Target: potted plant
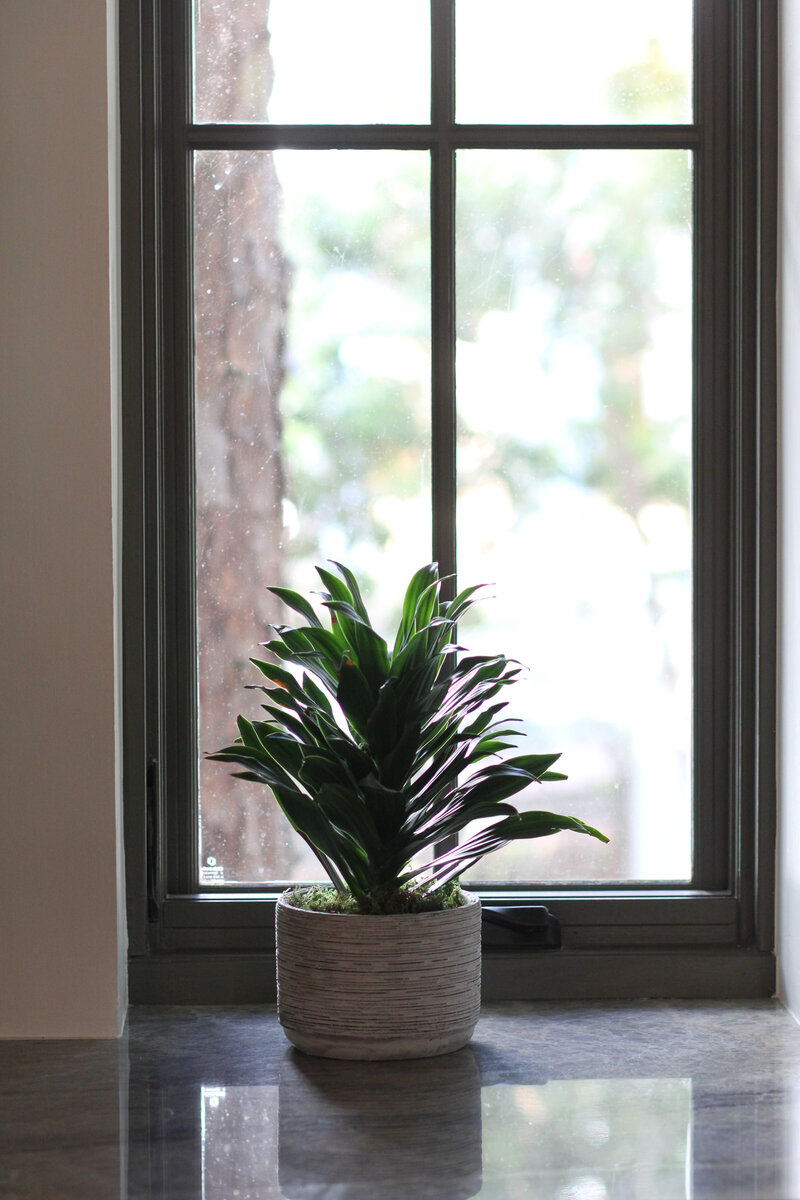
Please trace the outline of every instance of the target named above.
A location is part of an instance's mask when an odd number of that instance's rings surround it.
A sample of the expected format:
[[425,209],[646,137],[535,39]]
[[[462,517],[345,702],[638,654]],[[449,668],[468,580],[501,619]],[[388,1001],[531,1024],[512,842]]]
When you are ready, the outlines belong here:
[[[472,607],[480,587],[470,587],[449,600],[443,599],[436,563],[419,569],[408,584],[396,637],[391,648],[373,627],[353,572],[334,562],[335,572],[318,567],[329,628],[306,599],[285,587],[269,589],[304,620],[299,627],[277,625],[267,647],[274,661],[251,660],[268,682],[251,686],[266,693],[266,720],[238,719],[239,738],[209,758],[239,764],[238,777],[268,785],[291,825],[316,856],[333,887],[295,890],[280,897],[276,914],[279,1018],[290,1041],[305,1052],[336,1058],[407,1058],[446,1053],[467,1043],[474,1029],[480,1006],[480,904],[476,895],[460,891],[455,876],[507,842],[570,830],[608,841],[604,835],[574,817],[539,811],[519,812],[508,800],[530,784],[567,778],[552,769],[560,754],[518,754],[504,758],[518,733],[501,714],[507,703],[498,696],[519,676],[520,666],[503,655],[470,655],[455,643],[456,622]],[[475,820],[489,821],[461,843],[456,837]]]

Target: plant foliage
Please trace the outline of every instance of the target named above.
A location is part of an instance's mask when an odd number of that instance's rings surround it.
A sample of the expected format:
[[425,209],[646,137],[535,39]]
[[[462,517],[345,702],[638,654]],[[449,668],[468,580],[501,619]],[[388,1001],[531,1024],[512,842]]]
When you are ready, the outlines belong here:
[[[268,785],[293,828],[310,847],[338,891],[351,893],[361,911],[390,911],[400,890],[421,879],[426,890],[434,890],[506,843],[570,830],[608,841],[603,834],[574,817],[542,811],[519,812],[508,800],[532,783],[566,779],[552,769],[560,754],[518,754],[503,758],[519,734],[501,714],[507,703],[497,697],[519,676],[520,667],[505,656],[472,655],[454,643],[456,623],[474,604],[479,587],[469,587],[451,600],[442,599],[437,564],[423,566],[410,580],[392,647],[373,628],[356,579],[348,568],[333,562],[336,572],[316,567],[325,589],[320,595],[331,620],[327,628],[308,601],[292,590],[269,589],[305,621],[297,627],[274,625],[275,638],[264,644],[278,662],[251,660],[268,682],[251,686],[266,694],[266,720],[238,719],[239,738],[209,758],[242,766],[236,776]],[[491,821],[457,845],[454,840],[473,820]]]

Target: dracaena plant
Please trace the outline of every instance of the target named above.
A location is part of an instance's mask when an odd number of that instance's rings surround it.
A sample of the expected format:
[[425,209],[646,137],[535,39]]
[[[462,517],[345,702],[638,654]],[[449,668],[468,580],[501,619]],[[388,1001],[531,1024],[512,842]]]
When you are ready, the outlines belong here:
[[[520,666],[503,655],[471,655],[455,643],[456,622],[472,607],[480,587],[470,587],[449,600],[443,599],[436,563],[417,570],[407,589],[397,633],[391,648],[372,626],[356,579],[349,569],[335,562],[336,573],[317,566],[325,590],[320,599],[330,618],[327,628],[309,602],[294,591],[277,587],[269,589],[305,622],[297,627],[274,625],[275,638],[264,644],[277,662],[251,659],[268,683],[248,685],[266,693],[266,720],[238,719],[239,738],[209,758],[239,764],[238,777],[268,785],[292,827],[311,848],[338,892],[349,893],[364,912],[396,912],[399,895],[410,887],[432,892],[505,843],[570,830],[608,841],[603,834],[574,817],[543,811],[518,811],[508,800],[532,783],[555,782],[567,777],[553,770],[559,753],[506,754],[519,734],[502,714],[507,702],[498,698],[520,673]],[[475,820],[490,822],[456,845],[455,838]]]

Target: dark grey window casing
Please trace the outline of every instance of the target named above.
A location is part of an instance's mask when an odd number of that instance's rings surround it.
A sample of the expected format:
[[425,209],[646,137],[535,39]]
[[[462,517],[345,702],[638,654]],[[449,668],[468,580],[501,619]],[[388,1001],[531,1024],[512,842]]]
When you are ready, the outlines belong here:
[[545,904],[561,924],[563,947],[547,954],[495,947],[484,959],[485,997],[733,997],[772,994],[776,982],[773,949],[775,791],[776,495],[776,353],[777,6],[769,0],[696,0],[696,122],[687,126],[453,126],[453,0],[431,0],[435,42],[431,126],[393,127],[190,126],[188,122],[189,0],[120,0],[123,179],[123,501],[124,771],[131,1002],[221,1003],[274,997],[274,891],[199,892],[195,862],[196,794],[193,713],[193,477],[189,311],[189,150],[196,147],[411,146],[431,149],[435,165],[432,188],[434,345],[435,441],[434,538],[438,559],[445,566],[454,559],[453,284],[453,154],[456,146],[678,146],[696,151],[695,393],[695,873],[692,888],[486,889],[496,905]]

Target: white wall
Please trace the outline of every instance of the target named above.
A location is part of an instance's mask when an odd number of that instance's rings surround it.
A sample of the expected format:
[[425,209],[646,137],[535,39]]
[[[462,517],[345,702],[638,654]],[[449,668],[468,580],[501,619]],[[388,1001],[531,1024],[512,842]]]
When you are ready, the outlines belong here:
[[110,314],[116,317],[116,267],[109,234],[116,236],[114,191],[109,192],[109,145],[116,152],[115,105],[109,106],[109,54],[115,38],[107,26],[107,0],[0,0],[0,577],[0,1036],[113,1036],[118,1033],[125,1002],[115,671],[113,491],[117,457],[112,451],[112,414],[118,401],[116,343]]
[[779,792],[778,909],[779,993],[792,1012],[800,1019],[800,0],[782,0],[782,65],[781,322],[781,534],[782,538],[781,591],[781,660]]

